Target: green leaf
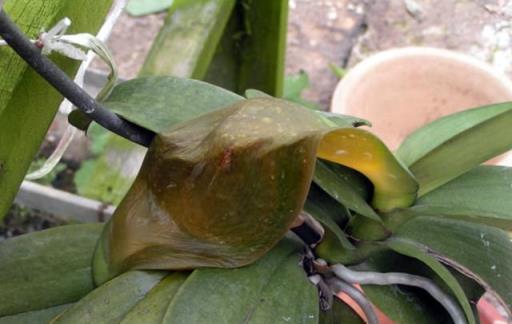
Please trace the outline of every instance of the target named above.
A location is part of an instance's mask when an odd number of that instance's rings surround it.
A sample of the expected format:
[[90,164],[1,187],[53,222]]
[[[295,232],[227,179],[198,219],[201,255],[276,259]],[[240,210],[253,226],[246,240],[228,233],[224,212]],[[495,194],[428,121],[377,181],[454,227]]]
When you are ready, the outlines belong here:
[[296,74],[288,75],[285,77],[285,81],[283,94],[283,98],[288,100],[295,101],[292,99],[301,99],[302,92],[307,89],[310,85],[309,76],[305,71],[301,70]]
[[127,4],[125,9],[130,15],[135,16],[139,16],[151,14],[166,10],[167,8],[171,7],[176,0],[130,0]]
[[332,197],[349,209],[357,213],[379,222],[380,218],[370,205],[366,201],[368,193],[366,189],[369,185],[366,179],[352,169],[345,167],[338,167],[331,169],[330,163],[318,160],[316,164],[314,182],[317,184]]
[[246,91],[245,89],[244,95],[247,99],[258,98],[274,98],[262,91],[254,89],[247,89]]
[[134,79],[117,85],[105,103],[106,106],[126,119],[157,133],[161,133],[174,125],[197,117],[205,113],[229,106],[245,98],[221,88],[201,81],[165,76],[158,77],[147,77]]
[[0,316],[42,309],[53,306],[76,301],[93,289],[93,282],[91,274],[91,261],[94,249],[102,228],[103,224],[87,224],[85,225],[67,225],[6,240],[0,243]]
[[228,270],[218,269],[205,269],[195,270],[183,285],[169,306],[164,318],[164,322],[181,323],[221,323],[225,324],[242,323],[318,323],[318,294],[316,289],[308,280],[299,263],[300,259],[299,253],[302,249],[301,245],[289,239],[285,239],[258,262],[246,267]]
[[247,89],[256,89],[277,97],[281,97],[283,91],[284,77],[284,63],[286,43],[288,6],[288,0],[260,0],[256,1],[240,0],[233,11],[209,69],[204,80],[241,94]]
[[166,311],[169,305],[187,278],[189,273],[185,272],[176,272],[169,275],[160,282],[139,302],[130,310],[120,323],[123,324],[136,324],[143,323],[147,324],[158,323],[162,323]]
[[[105,103],[114,112],[133,122],[158,133],[163,131],[180,122],[195,118],[202,114],[222,108],[244,98],[221,88],[200,81],[170,77],[146,77],[131,80],[117,85]],[[105,130],[93,122],[89,130],[89,134],[93,141],[93,151],[97,156],[93,159],[84,162],[81,168],[75,175],[75,183],[80,194],[87,197],[109,203],[118,204],[129,190],[144,154],[145,149]]]
[[[346,208],[335,201],[313,183],[310,189],[303,209],[312,216],[324,226],[325,230],[330,232],[325,235],[331,235],[336,241],[335,250],[354,249],[353,245],[351,244],[346,235],[341,229],[339,224],[347,224],[349,216]],[[324,255],[319,257],[321,257],[327,260]],[[331,248],[328,250],[332,250],[335,248]]]
[[363,287],[363,289],[367,297],[384,313],[397,324],[421,324],[444,323],[451,323],[449,322],[441,322],[437,317],[429,308],[424,305],[422,297],[417,295],[398,286],[374,286],[368,285]]
[[469,221],[482,223],[498,227],[512,231],[512,168],[496,166],[480,166],[462,175],[420,198],[412,209],[416,214],[442,215],[442,217],[458,218]]
[[[420,324],[441,323],[451,323],[450,316],[442,306],[427,293],[423,290],[419,288],[396,285],[381,286],[373,285],[362,285],[363,290],[372,303],[397,324],[405,324],[416,323]],[[385,250],[372,254],[367,260],[365,264],[365,270],[384,272],[402,272],[409,273],[433,279],[439,283],[440,279],[432,269],[419,260],[402,255],[389,250]]]
[[419,260],[432,269],[443,281],[448,288],[450,294],[455,296],[459,304],[465,313],[468,323],[472,324],[476,323],[476,321],[471,306],[463,289],[457,280],[446,267],[439,262],[436,258],[428,254],[428,251],[423,250],[422,246],[418,246],[411,241],[394,237],[386,242],[387,245],[395,251],[399,253]]
[[203,79],[207,71],[235,4],[236,0],[174,0],[164,24],[156,38],[140,72],[140,76],[171,75],[177,77],[184,77],[198,79]]
[[[1,46],[0,52],[0,220],[4,217],[11,204],[28,169],[42,142],[48,128],[62,100],[62,96],[55,90],[33,70],[7,46]],[[86,32],[94,34],[99,28],[111,4],[111,0],[98,2],[86,0],[69,1],[65,0],[7,0],[3,8],[30,38],[36,38],[42,28],[48,29],[52,27],[62,18],[69,17],[73,22],[68,33],[75,33]],[[55,54],[49,57],[70,76],[74,75],[80,63]]]
[[30,311],[2,317],[0,317],[0,324],[27,324],[44,323],[48,323],[56,316],[60,314],[70,307],[73,304],[64,304],[40,310],[34,311]]
[[420,185],[419,197],[423,195],[464,173],[476,166],[512,148],[512,103],[503,103],[468,110],[453,114],[437,120],[413,132],[401,145],[397,152],[398,157],[406,164],[416,177]]
[[[92,152],[101,152],[93,158],[82,162],[80,169],[75,173],[74,180],[79,195],[104,202],[110,204],[118,205],[125,195],[133,182],[134,176],[137,172],[139,168],[146,151],[146,149],[131,142],[95,124],[90,126],[89,136],[92,141]],[[102,147],[108,147],[104,151]]]
[[290,75],[286,76],[284,80],[283,98],[290,101],[297,103],[311,109],[318,110],[322,108],[317,104],[313,102],[304,99],[302,96],[303,91],[310,87],[309,77],[305,71],[301,70],[298,74]]
[[367,120],[356,117],[324,111],[316,111],[316,113],[322,116],[333,124],[342,127],[350,127],[371,126],[371,123]]
[[351,307],[344,302],[338,298],[334,298],[332,308],[326,311],[320,311],[320,317],[319,324],[337,324],[341,323],[346,324],[364,324],[365,322]]
[[[317,145],[324,132],[330,129],[311,111],[283,100],[260,98],[241,101],[229,107],[180,124],[155,138],[136,181],[118,208],[103,239],[103,250],[111,269],[105,277],[136,267],[159,268],[178,270],[209,266],[224,267],[236,267],[252,263],[263,255],[282,238],[303,207],[312,177]],[[164,222],[157,221],[150,215],[160,215]]]
[[342,79],[347,73],[347,69],[333,63],[331,63],[330,62],[329,67],[331,71],[338,79]]
[[496,293],[510,310],[512,303],[512,240],[507,233],[497,228],[456,220],[443,219],[431,217],[417,217],[404,224],[396,231],[396,235],[413,240],[425,247],[423,249],[442,262],[450,265],[475,280],[487,289]]
[[123,274],[117,277],[97,288],[52,321],[52,324],[67,323],[95,323],[100,324],[115,323],[120,321],[138,302],[144,298],[147,294],[166,274],[165,272],[132,271]]

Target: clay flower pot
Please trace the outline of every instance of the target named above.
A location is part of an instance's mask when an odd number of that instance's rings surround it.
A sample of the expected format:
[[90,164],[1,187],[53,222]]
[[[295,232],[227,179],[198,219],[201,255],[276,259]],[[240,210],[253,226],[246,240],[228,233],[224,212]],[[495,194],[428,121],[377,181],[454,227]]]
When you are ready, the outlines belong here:
[[[382,138],[391,149],[396,149],[404,138],[415,129],[442,116],[473,107],[512,100],[512,82],[489,65],[469,56],[451,51],[440,49],[421,47],[410,47],[383,51],[363,61],[354,67],[339,83],[332,98],[331,111],[339,113],[353,115],[370,120],[373,124],[372,131]],[[512,165],[512,155],[507,159],[496,159],[493,161]]]

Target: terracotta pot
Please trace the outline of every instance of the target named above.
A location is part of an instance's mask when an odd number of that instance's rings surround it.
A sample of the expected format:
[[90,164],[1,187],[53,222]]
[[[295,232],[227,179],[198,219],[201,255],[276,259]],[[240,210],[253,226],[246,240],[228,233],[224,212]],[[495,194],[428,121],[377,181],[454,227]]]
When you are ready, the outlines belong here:
[[[368,119],[373,123],[372,131],[381,137],[391,149],[396,149],[404,138],[415,129],[442,116],[473,107],[512,100],[512,81],[494,70],[490,65],[463,54],[441,49],[418,47],[408,47],[381,52],[363,61],[350,70],[338,85],[333,96],[331,110],[335,112],[352,115]],[[508,161],[512,166],[512,153]]]

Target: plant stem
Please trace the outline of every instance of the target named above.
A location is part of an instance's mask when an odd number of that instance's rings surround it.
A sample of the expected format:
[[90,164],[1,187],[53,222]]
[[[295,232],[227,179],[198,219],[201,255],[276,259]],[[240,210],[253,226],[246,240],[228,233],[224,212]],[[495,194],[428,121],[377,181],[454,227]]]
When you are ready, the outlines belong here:
[[464,314],[456,302],[436,285],[432,280],[419,276],[406,273],[391,272],[387,273],[355,271],[348,268],[340,264],[336,264],[331,267],[333,273],[339,278],[344,281],[355,284],[391,285],[396,284],[418,287],[423,289],[427,292],[442,305],[443,305],[450,315],[455,324],[462,324],[466,323]]
[[40,49],[35,46],[19,29],[3,10],[0,10],[0,35],[12,49],[51,85],[63,95],[67,99],[92,119],[105,128],[131,141],[144,146],[149,146],[155,135],[153,132],[127,121],[105,108],[76,84],[56,65],[49,59],[41,54]]

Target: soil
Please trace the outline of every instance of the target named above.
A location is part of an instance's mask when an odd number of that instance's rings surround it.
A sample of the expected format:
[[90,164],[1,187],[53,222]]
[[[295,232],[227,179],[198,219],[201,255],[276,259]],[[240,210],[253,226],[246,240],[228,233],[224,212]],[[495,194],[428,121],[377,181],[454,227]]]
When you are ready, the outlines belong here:
[[28,209],[14,203],[1,225],[0,223],[0,241],[16,236],[57,226],[66,224],[65,222],[47,213],[36,210]]

